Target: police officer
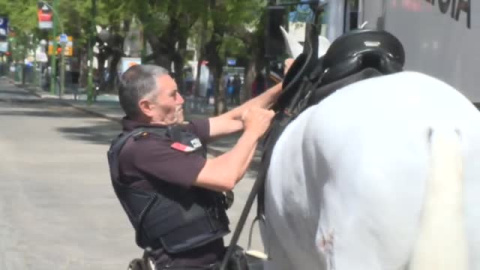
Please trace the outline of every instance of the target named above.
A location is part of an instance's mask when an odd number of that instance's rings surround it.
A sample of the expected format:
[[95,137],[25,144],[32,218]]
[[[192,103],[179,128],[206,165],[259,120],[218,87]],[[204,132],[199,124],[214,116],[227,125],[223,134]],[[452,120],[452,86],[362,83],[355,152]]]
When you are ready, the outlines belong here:
[[[185,125],[182,106],[184,101],[178,90],[175,82],[164,68],[151,65],[137,65],[130,68],[120,77],[119,94],[120,103],[126,115],[122,120],[123,132],[118,138],[114,140],[108,154],[113,186],[117,196],[135,229],[137,245],[148,251],[157,269],[215,269],[214,264],[220,262],[225,251],[222,237],[229,233],[229,222],[225,211],[227,207],[223,192],[232,190],[245,173],[251,161],[259,140],[268,128],[274,115],[271,110],[267,110],[281,93],[281,85],[276,85],[261,95],[222,115],[206,119],[194,120]],[[229,151],[215,158],[206,159],[206,143],[221,137],[242,130],[242,134],[235,146]]]

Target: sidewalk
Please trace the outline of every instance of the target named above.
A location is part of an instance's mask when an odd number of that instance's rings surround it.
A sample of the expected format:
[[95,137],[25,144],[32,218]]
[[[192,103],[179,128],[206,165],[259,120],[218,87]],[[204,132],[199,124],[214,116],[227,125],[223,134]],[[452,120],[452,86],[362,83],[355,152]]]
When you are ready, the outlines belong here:
[[[115,121],[120,123],[122,118],[124,115],[118,100],[118,96],[109,94],[105,94],[97,96],[97,101],[89,105],[86,100],[87,99],[85,94],[77,95],[76,100],[73,94],[63,94],[61,100],[57,95],[53,95],[37,87],[26,86],[25,89],[42,99],[49,100],[53,100],[72,107],[89,114]],[[210,155],[217,156],[230,150],[236,143],[241,134],[232,134],[234,135],[227,136],[209,144],[207,149]],[[206,106],[195,109],[195,105],[192,98],[187,98],[184,106],[185,120],[190,120],[210,117],[213,113],[213,106],[204,107]],[[260,160],[261,153],[257,149],[251,169],[256,169]],[[22,88],[19,84],[16,86]]]

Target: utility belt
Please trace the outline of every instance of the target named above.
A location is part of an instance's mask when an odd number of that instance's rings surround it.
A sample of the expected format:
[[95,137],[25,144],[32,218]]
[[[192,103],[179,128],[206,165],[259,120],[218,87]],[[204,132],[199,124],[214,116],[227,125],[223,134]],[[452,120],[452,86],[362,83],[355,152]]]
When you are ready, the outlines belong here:
[[178,253],[199,247],[217,239],[224,237],[229,231],[228,225],[223,221],[206,216],[203,216],[193,221],[189,224],[177,228],[167,233],[157,230],[154,228],[145,228],[142,230],[150,232],[148,234],[153,236],[150,241],[140,246],[143,248],[149,247],[155,249],[163,248],[170,253]]

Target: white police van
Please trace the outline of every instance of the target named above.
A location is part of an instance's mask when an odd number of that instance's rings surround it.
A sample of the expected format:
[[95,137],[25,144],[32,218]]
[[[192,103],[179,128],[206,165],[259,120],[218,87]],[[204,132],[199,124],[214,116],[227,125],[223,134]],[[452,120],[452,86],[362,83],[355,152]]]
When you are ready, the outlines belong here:
[[474,103],[480,104],[480,1],[473,0],[346,0],[344,1],[329,1],[328,8],[328,24],[326,36],[331,41],[346,31],[368,22],[365,28],[373,28],[382,29],[390,32],[400,39],[406,50],[406,69],[418,71],[434,76],[448,83],[460,91]]

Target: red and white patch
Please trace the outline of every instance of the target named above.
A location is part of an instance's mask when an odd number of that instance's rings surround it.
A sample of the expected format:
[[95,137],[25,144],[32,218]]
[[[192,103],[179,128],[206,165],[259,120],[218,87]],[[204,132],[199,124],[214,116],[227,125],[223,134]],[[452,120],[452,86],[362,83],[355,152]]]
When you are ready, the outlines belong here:
[[176,143],[171,144],[171,148],[175,149],[179,151],[186,152],[192,152],[196,149],[195,148],[182,144],[178,142],[174,142]]

